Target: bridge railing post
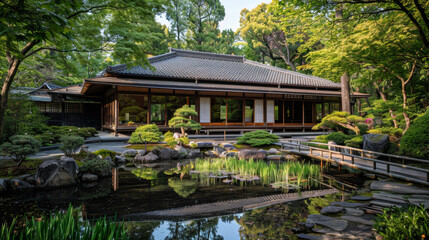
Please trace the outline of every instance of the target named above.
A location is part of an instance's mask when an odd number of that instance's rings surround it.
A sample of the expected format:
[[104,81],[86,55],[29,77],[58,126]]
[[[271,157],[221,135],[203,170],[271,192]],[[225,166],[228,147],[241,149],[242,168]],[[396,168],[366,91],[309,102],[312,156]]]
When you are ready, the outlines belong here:
[[351,161],[354,166],[354,156],[351,156]]

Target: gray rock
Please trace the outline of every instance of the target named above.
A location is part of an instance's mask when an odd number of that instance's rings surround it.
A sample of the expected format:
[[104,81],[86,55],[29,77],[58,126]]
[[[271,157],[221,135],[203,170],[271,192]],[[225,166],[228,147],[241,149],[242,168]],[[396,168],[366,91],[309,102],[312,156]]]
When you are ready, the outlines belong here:
[[129,150],[124,150],[126,151],[122,152],[121,156],[124,157],[134,157],[138,154],[136,150],[132,149],[127,149]]
[[151,163],[149,162],[154,162],[158,160],[158,156],[151,152],[149,152],[149,153],[141,158],[142,162]]
[[176,151],[178,151],[178,155],[182,157],[188,157],[190,152],[190,150],[182,146],[176,145],[175,148]]
[[325,214],[334,214],[342,212],[344,209],[344,207],[334,206],[328,206],[321,209],[320,213]]
[[337,147],[331,145],[338,145],[336,142],[332,141],[328,141],[328,146],[329,150],[334,151],[338,151],[341,150]]
[[98,176],[93,174],[86,173],[82,175],[82,181],[85,182],[93,182],[98,180]]
[[359,209],[351,208],[345,208],[346,212],[346,215],[357,216],[362,216],[364,215],[364,211]]
[[[363,149],[377,152],[385,152],[387,149],[389,143],[389,139],[388,135],[382,134],[365,134],[363,137]],[[378,157],[376,156],[368,156],[371,157]]]
[[104,160],[109,162],[112,167],[114,164],[114,163],[111,157],[109,156],[107,156]]
[[355,208],[367,206],[367,204],[361,203],[345,202],[333,202],[329,205],[334,206],[338,206],[350,208]]
[[200,148],[211,148],[213,147],[213,143],[211,142],[198,142],[196,143],[199,149]]
[[0,178],[0,193],[7,191],[7,181],[4,179]]
[[267,152],[265,151],[246,150],[241,150],[238,155],[239,159],[258,159],[262,159],[262,160],[266,159],[267,155]]
[[115,162],[118,164],[122,164],[126,162],[126,161],[125,157],[119,156],[121,155],[116,155],[115,158]]
[[328,240],[329,238],[319,235],[303,234],[297,234],[297,237],[300,239],[315,240]]
[[276,155],[280,152],[276,149],[274,148],[272,148],[268,150],[268,154],[272,154]]
[[235,152],[228,152],[225,157],[228,158],[233,158],[237,156],[237,153]]
[[226,158],[226,157],[228,153],[229,152],[226,151],[222,152],[219,156],[219,157]]
[[366,225],[371,226],[375,223],[374,222],[361,218],[354,216],[344,215],[346,216],[341,216],[342,219],[345,220],[352,222],[353,222]]
[[175,151],[175,150],[168,148],[164,148],[159,151],[158,158],[161,160],[170,160],[172,158],[171,155],[171,151]]
[[33,175],[29,174],[26,174],[16,177],[13,178],[16,179],[20,180],[25,181],[25,180],[27,177],[31,177]]
[[196,158],[201,156],[201,151],[198,149],[192,149],[194,150],[190,150],[189,155],[190,158]]
[[292,155],[287,155],[283,157],[287,160],[294,161],[298,160],[298,158],[296,156]]
[[223,143],[221,144],[224,149],[228,151],[237,150],[237,149],[233,144],[229,143]]
[[33,189],[34,187],[34,186],[22,180],[16,179],[10,179],[8,183],[9,185],[8,187],[13,191],[19,191]]
[[177,132],[176,131],[173,135],[173,137],[176,141],[177,140],[181,137],[181,134]]
[[218,156],[220,156],[222,153],[226,151],[226,149],[220,146],[214,146],[213,148],[213,152]]
[[373,181],[370,186],[370,189],[374,191],[387,191],[392,192],[398,194],[418,194],[429,195],[429,190],[422,189],[414,186],[411,186],[399,183],[391,182]]
[[387,207],[401,207],[407,205],[405,204],[400,204],[388,202],[382,201],[373,200],[369,202],[370,204],[379,206],[384,208]]
[[268,160],[273,160],[280,161],[284,159],[282,155],[269,155],[265,158]]
[[37,184],[36,183],[35,176],[33,175],[29,175],[31,176],[26,177],[24,180],[29,183],[33,185]]
[[59,160],[44,161],[43,163],[39,165],[35,178],[37,187],[44,188],[56,187],[73,185],[77,183],[77,175],[78,167],[76,162],[73,158],[65,157],[61,157],[61,159]]
[[307,219],[307,223],[310,223],[319,225],[324,226],[336,231],[342,231],[347,228],[348,224],[347,221],[343,220],[339,220],[334,218],[322,215],[312,214],[313,215],[309,215]]
[[415,199],[412,198],[408,199],[409,202],[414,205],[418,206],[423,205],[425,209],[428,209],[429,207],[429,200],[423,199]]
[[402,195],[398,195],[385,193],[378,194],[380,193],[374,193],[373,195],[373,199],[376,200],[378,200],[392,202],[400,204],[405,204],[407,203],[405,199]]
[[368,201],[372,200],[372,197],[362,196],[353,196],[352,195],[351,200],[362,201]]
[[137,150],[137,154],[143,156],[146,154],[146,150]]
[[312,231],[316,233],[327,234],[334,234],[339,232],[332,230],[328,228],[313,228]]

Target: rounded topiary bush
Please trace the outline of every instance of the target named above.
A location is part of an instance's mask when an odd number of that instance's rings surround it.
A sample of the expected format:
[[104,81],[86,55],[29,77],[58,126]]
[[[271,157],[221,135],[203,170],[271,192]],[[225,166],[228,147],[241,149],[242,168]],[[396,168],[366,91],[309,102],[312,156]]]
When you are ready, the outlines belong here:
[[325,138],[329,141],[333,141],[337,144],[340,145],[344,145],[346,140],[350,140],[352,138],[357,136],[351,135],[347,135],[343,133],[339,132],[333,132],[335,133],[331,133]]
[[262,130],[255,130],[257,131],[253,131],[245,133],[242,137],[238,137],[237,139],[237,143],[240,144],[248,144],[254,147],[270,145],[274,143],[278,142],[279,137],[277,135],[271,134],[269,132]]
[[425,159],[429,159],[429,112],[427,112],[415,121],[406,132],[401,139],[400,146],[401,153],[408,156]]

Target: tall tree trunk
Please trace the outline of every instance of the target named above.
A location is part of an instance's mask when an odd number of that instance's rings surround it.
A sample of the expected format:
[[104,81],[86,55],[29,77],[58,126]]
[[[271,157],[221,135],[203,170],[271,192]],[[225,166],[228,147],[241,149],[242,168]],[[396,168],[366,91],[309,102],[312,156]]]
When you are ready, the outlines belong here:
[[411,122],[409,117],[407,113],[406,112],[407,104],[407,100],[406,85],[408,81],[406,82],[402,82],[402,86],[403,104],[403,110],[402,114],[403,114],[406,126],[403,132],[403,134],[409,129]]
[[4,123],[5,113],[7,108],[9,91],[12,84],[14,78],[17,72],[18,68],[21,63],[21,61],[17,59],[10,59],[10,62],[7,75],[3,83],[3,84],[0,95],[0,139],[2,139],[4,131]]
[[345,72],[341,77],[341,93],[342,111],[352,114],[351,113],[350,94],[349,79],[349,77],[347,73]]

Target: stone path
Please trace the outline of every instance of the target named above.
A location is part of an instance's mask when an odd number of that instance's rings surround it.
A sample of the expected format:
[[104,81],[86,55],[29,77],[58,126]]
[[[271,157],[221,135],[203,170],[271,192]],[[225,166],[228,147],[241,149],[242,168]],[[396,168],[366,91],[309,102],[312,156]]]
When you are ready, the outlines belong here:
[[330,189],[326,190],[319,190],[302,192],[301,194],[295,193],[278,194],[274,195],[259,197],[235,200],[226,201],[196,205],[185,207],[154,211],[126,216],[132,219],[151,218],[157,219],[180,218],[199,217],[211,215],[217,213],[248,210],[261,207],[282,203],[320,196],[336,193],[339,191],[335,189]]
[[308,216],[306,224],[311,223],[317,225],[312,230],[304,229],[296,236],[300,239],[327,239],[375,239],[376,234],[373,229],[375,214],[381,213],[384,208],[390,206],[396,206],[400,207],[414,204],[415,205],[423,204],[429,209],[429,191],[414,186],[410,186],[406,184],[379,181],[375,181],[371,183],[372,197],[368,196],[355,196],[351,197],[352,202],[348,201],[342,202],[333,202],[328,206],[320,210],[320,214],[313,214]]

